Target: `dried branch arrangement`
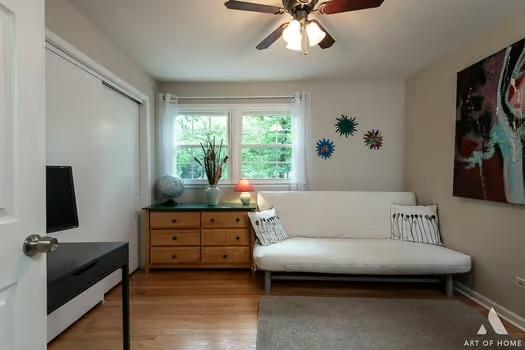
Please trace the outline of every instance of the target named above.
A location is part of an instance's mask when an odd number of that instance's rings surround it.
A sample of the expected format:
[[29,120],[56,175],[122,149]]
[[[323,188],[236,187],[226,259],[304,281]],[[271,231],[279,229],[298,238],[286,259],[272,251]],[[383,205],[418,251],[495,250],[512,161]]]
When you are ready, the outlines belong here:
[[223,143],[221,139],[220,145],[216,145],[216,141],[214,136],[211,140],[209,138],[205,143],[201,143],[202,148],[204,156],[202,161],[195,157],[194,160],[205,170],[209,185],[213,186],[217,185],[222,176],[224,168],[228,160],[228,155],[224,156],[224,159],[222,154],[223,150]]

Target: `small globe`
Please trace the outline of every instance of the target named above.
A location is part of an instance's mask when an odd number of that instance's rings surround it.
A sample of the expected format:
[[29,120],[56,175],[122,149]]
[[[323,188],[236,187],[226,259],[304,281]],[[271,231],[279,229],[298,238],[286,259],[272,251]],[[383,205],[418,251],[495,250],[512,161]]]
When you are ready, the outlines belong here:
[[182,179],[177,176],[165,175],[160,178],[157,185],[160,193],[166,198],[170,200],[174,200],[182,195],[184,191],[184,183]]

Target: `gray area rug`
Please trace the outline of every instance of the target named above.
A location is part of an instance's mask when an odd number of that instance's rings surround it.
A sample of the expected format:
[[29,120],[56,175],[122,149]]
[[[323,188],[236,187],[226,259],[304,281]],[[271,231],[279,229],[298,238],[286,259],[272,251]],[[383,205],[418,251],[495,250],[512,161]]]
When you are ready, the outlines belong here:
[[[498,349],[503,350],[516,349],[525,350],[524,342],[508,336],[496,335],[487,319],[477,311],[460,302],[452,300],[406,299],[325,298],[268,296],[261,299],[259,309],[259,322],[257,340],[257,350],[372,350],[380,349],[399,350]],[[483,336],[476,334],[482,323],[487,330],[487,334]]]

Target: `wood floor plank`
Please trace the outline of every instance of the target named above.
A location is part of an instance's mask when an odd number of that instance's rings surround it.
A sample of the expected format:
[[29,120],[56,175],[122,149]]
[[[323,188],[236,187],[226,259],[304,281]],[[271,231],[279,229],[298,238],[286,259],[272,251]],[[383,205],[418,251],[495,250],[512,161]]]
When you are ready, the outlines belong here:
[[[154,271],[149,274],[138,272],[132,275],[130,283],[131,289],[131,327],[132,349],[137,350],[216,350],[246,350],[255,349],[258,317],[258,307],[259,299],[264,293],[262,273],[254,274],[246,271],[186,271]],[[107,293],[105,303],[97,306],[48,345],[48,350],[113,350],[121,348],[121,311],[120,288],[118,287]],[[275,281],[272,295],[372,297],[385,298],[445,298],[444,294],[436,287],[431,285],[335,282]],[[458,296],[457,299],[469,305],[485,315],[488,311],[464,297]],[[525,340],[525,333],[518,331],[515,327],[505,324],[510,333]]]

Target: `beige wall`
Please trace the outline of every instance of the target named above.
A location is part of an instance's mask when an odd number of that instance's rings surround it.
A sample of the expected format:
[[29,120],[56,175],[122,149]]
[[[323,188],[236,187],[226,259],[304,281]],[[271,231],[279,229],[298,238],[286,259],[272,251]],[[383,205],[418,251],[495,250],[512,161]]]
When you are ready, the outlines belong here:
[[150,101],[151,113],[154,111],[155,101],[156,81],[117,47],[90,21],[84,16],[67,0],[46,0],[46,14],[45,19],[47,28],[103,66],[119,77],[127,82],[143,93],[149,96]]
[[473,271],[469,278],[464,280],[471,288],[521,316],[525,316],[525,290],[514,286],[514,276],[525,277],[525,207],[500,204],[452,197],[455,118],[456,73],[478,61],[525,37],[525,13],[521,12],[511,19],[491,28],[483,35],[407,80],[406,101],[406,120],[407,132],[406,157],[407,161],[406,174],[407,189],[416,192],[420,203],[435,203],[439,205],[442,233],[447,246],[471,255],[473,260]]
[[[168,92],[181,96],[264,96],[290,95],[297,91],[306,91],[311,93],[312,123],[312,138],[306,143],[312,154],[309,161],[310,190],[385,190],[395,191],[402,190],[404,186],[404,84],[400,81],[317,81],[315,82],[276,83],[159,83],[159,91]],[[336,134],[334,124],[341,114],[358,117],[360,125],[358,134],[352,138],[346,139]],[[369,151],[362,142],[363,132],[372,128],[382,129],[385,139],[385,147],[379,151]],[[316,156],[314,151],[315,143],[319,138],[329,138],[335,141],[336,151],[331,160],[323,160]],[[182,200],[203,200],[202,189],[186,191],[186,195]],[[229,201],[238,198],[238,195],[227,195],[223,198]]]

